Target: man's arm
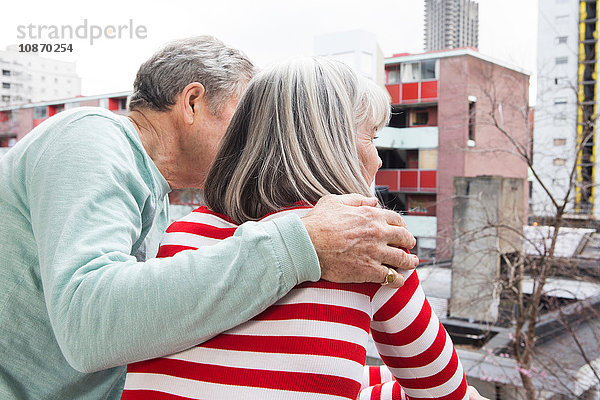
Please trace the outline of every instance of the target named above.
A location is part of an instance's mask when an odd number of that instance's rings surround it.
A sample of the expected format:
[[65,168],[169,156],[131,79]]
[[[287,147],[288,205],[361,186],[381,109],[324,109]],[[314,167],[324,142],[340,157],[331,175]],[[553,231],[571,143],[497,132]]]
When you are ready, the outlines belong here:
[[149,206],[148,188],[135,172],[136,161],[124,166],[115,160],[136,160],[125,140],[115,142],[115,135],[104,138],[99,135],[92,140],[84,138],[93,129],[98,129],[98,121],[77,128],[66,128],[31,167],[26,184],[33,230],[37,243],[43,290],[52,327],[63,354],[74,368],[83,372],[89,372],[178,351],[192,346],[206,338],[239,324],[257,314],[281,297],[300,281],[319,279],[320,271],[317,258],[305,229],[296,215],[274,223],[248,224],[240,228],[236,236],[208,249],[184,252],[170,259],[154,259],[140,263],[129,253],[139,238],[143,223],[142,210]]

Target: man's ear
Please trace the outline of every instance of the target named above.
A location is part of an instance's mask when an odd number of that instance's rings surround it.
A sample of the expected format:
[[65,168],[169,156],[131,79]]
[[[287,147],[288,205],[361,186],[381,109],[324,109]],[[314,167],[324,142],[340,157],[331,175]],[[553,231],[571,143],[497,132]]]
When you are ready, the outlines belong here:
[[179,97],[179,107],[183,117],[183,121],[187,124],[193,124],[195,119],[199,116],[202,106],[205,101],[205,87],[200,83],[194,82],[189,84],[184,88]]

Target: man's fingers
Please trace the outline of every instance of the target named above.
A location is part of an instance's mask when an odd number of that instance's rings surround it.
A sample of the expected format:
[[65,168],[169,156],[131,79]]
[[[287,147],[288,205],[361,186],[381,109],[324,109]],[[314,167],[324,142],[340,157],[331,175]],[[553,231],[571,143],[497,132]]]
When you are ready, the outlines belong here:
[[388,245],[402,248],[411,249],[416,245],[416,240],[412,234],[404,227],[390,225],[383,233],[384,237],[383,238],[387,243]]
[[400,269],[407,270],[416,268],[418,266],[419,260],[416,255],[410,254],[401,249],[389,246],[384,249],[383,258],[383,264],[389,265],[390,267]]
[[391,225],[397,226],[404,227],[406,228],[407,226],[404,220],[400,214],[396,212],[391,210],[381,209],[382,214],[388,224]]
[[357,194],[346,194],[342,195],[335,195],[337,196],[329,195],[323,198],[329,200],[328,198],[334,199],[339,202],[345,205],[358,207],[363,206],[368,206],[373,207],[377,206],[378,202],[376,198],[372,197],[367,197]]

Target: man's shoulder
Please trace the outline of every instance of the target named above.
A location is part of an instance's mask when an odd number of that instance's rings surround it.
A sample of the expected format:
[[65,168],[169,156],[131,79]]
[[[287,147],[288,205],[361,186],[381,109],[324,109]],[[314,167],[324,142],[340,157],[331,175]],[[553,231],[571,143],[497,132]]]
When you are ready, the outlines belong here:
[[112,139],[119,138],[125,139],[133,133],[133,128],[123,116],[119,115],[100,107],[83,107],[65,111],[58,115],[56,120],[49,119],[46,131],[59,131],[63,134],[71,132],[80,140],[91,140],[89,141],[101,140],[109,135]]
[[13,156],[40,154],[46,152],[49,147],[55,146],[75,149],[79,146],[93,148],[99,146],[111,146],[115,148],[123,147],[128,142],[135,146],[141,144],[133,126],[122,116],[115,114],[108,110],[98,107],[82,107],[64,111],[49,118],[36,127],[15,145]]

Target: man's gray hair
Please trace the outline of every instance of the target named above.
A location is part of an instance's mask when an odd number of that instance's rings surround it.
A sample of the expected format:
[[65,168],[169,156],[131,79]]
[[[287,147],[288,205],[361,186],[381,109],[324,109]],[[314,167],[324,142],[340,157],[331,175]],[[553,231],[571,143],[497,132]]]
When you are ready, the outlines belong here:
[[206,98],[212,113],[217,114],[220,110],[222,105],[233,95],[240,95],[247,83],[254,74],[254,67],[252,63],[243,53],[226,45],[214,37],[205,35],[170,42],[140,66],[135,79],[133,92],[130,98],[129,107],[131,111],[144,108],[159,111],[167,111],[175,104],[176,98],[189,83],[198,82],[204,86]]

